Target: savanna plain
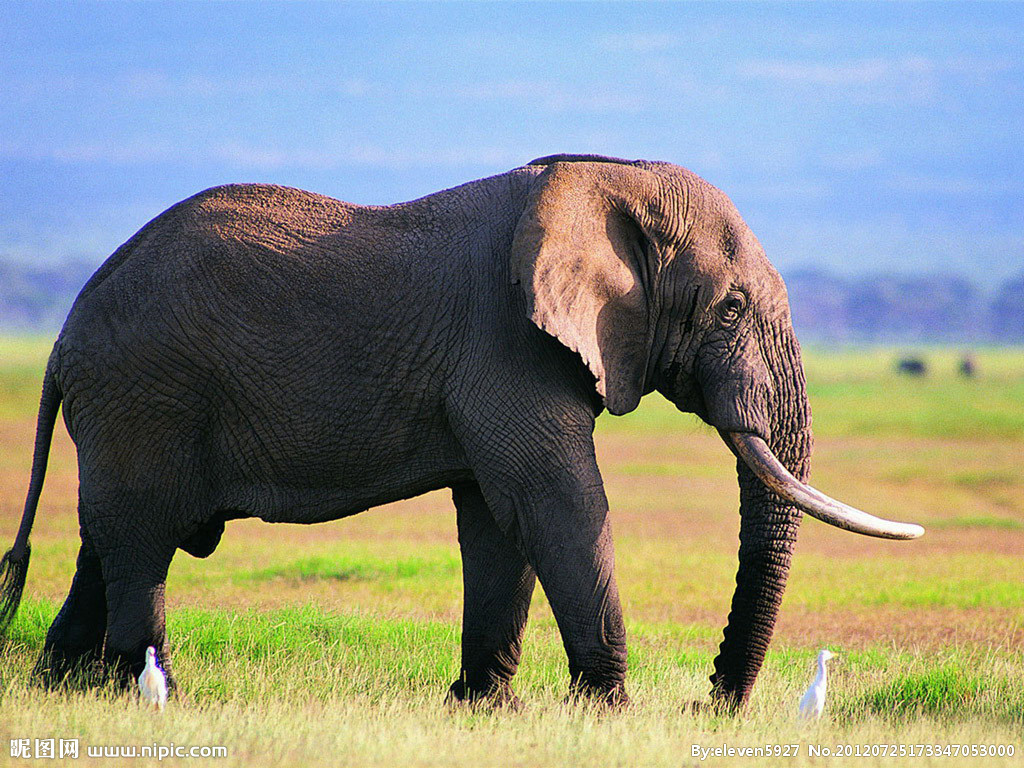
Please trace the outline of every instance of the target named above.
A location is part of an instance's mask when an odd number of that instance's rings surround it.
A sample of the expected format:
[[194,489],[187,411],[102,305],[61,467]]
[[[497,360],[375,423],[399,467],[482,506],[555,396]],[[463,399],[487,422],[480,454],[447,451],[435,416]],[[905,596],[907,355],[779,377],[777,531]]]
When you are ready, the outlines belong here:
[[[976,378],[957,375],[958,349],[919,349],[932,366],[928,376],[908,379],[894,372],[895,349],[809,350],[804,355],[817,439],[811,481],[829,494],[881,516],[924,524],[926,537],[913,543],[867,539],[805,518],[774,640],[749,706],[740,717],[689,711],[686,703],[707,698],[711,666],[728,612],[736,565],[738,521],[734,461],[716,433],[653,394],[631,416],[599,418],[597,444],[615,531],[618,579],[628,625],[631,706],[620,711],[564,703],[569,679],[559,636],[540,588],[535,596],[515,687],[525,706],[517,712],[445,707],[442,698],[458,671],[462,578],[450,495],[442,491],[315,527],[232,521],[218,550],[205,561],[178,552],[167,583],[168,628],[180,690],[162,714],[145,711],[131,698],[103,690],[46,693],[28,674],[70,583],[78,544],[75,449],[59,424],[33,541],[33,557],[21,610],[0,653],[0,764],[23,764],[8,750],[8,739],[79,739],[78,765],[125,761],[87,756],[88,745],[224,745],[226,758],[165,759],[162,764],[592,766],[773,765],[1020,765],[1024,755],[1024,350],[978,349]],[[0,548],[13,543],[27,486],[41,374],[51,339],[0,338]],[[814,725],[797,724],[797,703],[812,674],[815,654],[825,646],[834,651],[825,715]],[[1013,745],[1014,757],[880,756],[900,744],[911,748]],[[791,756],[693,758],[693,746],[788,749]],[[809,755],[812,744],[831,749],[832,757]]]

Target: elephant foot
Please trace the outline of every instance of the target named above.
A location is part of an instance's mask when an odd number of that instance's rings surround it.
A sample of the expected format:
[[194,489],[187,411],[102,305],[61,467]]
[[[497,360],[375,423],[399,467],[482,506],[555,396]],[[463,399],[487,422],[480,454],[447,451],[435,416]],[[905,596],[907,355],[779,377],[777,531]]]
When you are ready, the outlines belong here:
[[744,704],[732,697],[712,694],[711,698],[704,700],[694,700],[687,703],[682,707],[682,712],[694,715],[708,715],[717,717],[724,716],[732,716],[737,715]]
[[39,685],[48,690],[68,689],[83,690],[100,685],[103,681],[103,670],[102,663],[93,653],[75,654],[66,654],[54,649],[43,650],[32,671],[31,676]]
[[523,706],[521,700],[516,696],[508,682],[492,684],[482,689],[470,687],[464,679],[459,679],[450,686],[445,698],[445,703],[450,706],[462,705],[489,710],[495,710],[499,709],[514,712],[522,711]]
[[630,706],[630,699],[626,691],[624,682],[610,686],[598,686],[579,679],[571,687],[565,702],[574,704],[583,701],[588,701],[604,705],[611,709],[622,709]]
[[116,694],[124,694],[132,691],[137,683],[138,676],[133,673],[132,665],[122,660],[108,658],[104,660],[103,671],[103,684]]

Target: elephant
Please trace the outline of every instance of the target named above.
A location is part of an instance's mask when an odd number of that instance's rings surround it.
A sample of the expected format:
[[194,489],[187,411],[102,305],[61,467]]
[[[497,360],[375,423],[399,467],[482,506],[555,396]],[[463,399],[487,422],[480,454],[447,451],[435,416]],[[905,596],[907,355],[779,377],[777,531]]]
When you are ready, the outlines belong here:
[[391,206],[359,206],[292,188],[258,184],[217,186],[178,203],[151,221],[112,254],[83,287],[57,339],[45,369],[29,489],[16,542],[3,558],[0,632],[11,622],[25,584],[32,528],[59,406],[78,453],[81,545],[70,592],[48,632],[35,672],[52,686],[87,664],[117,681],[140,674],[147,646],[154,646],[172,680],[164,618],[165,575],[178,548],[200,559],[215,551],[228,520],[247,518],[306,524],[343,518],[382,504],[449,487],[456,511],[464,594],[460,674],[446,695],[454,702],[510,703],[532,592],[540,579],[567,652],[570,696],[626,704],[626,638],[616,581],[608,505],[595,455],[593,431],[599,413],[626,414],[654,390],[717,430],[736,458],[741,523],[735,593],[710,681],[710,705],[739,709],[747,700],[771,640],[803,512],[857,533],[901,540],[922,535],[920,526],[883,520],[830,498],[807,484],[813,435],[805,379],[783,281],[728,197],[696,174],[670,163],[584,155],[551,155],[510,171]]

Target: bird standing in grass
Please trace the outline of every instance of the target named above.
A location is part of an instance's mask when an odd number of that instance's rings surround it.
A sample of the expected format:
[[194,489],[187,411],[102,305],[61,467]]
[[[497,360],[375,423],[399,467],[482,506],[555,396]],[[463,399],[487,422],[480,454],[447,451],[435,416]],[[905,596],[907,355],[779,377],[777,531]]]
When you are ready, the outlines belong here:
[[167,685],[165,675],[158,665],[155,648],[151,646],[146,649],[146,665],[138,679],[140,697],[143,703],[149,707],[162,711],[167,701]]
[[800,718],[804,720],[815,720],[820,718],[825,704],[827,681],[826,662],[835,656],[828,649],[822,649],[817,656],[817,674],[800,701],[799,710]]

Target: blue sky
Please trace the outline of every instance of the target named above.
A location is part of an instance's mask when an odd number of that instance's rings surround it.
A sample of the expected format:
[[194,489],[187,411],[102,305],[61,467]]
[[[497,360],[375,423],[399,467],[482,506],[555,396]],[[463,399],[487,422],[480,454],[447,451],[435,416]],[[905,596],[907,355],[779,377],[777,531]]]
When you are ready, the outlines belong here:
[[359,203],[392,203],[511,168],[541,154],[587,152],[672,161],[690,168],[729,193],[782,272],[815,265],[848,275],[868,271],[966,273],[988,286],[1024,268],[1024,4],[465,3],[7,3],[0,19],[0,254],[31,261],[82,257],[98,263],[154,215],[200,189],[225,182],[260,181],[297,186]]

